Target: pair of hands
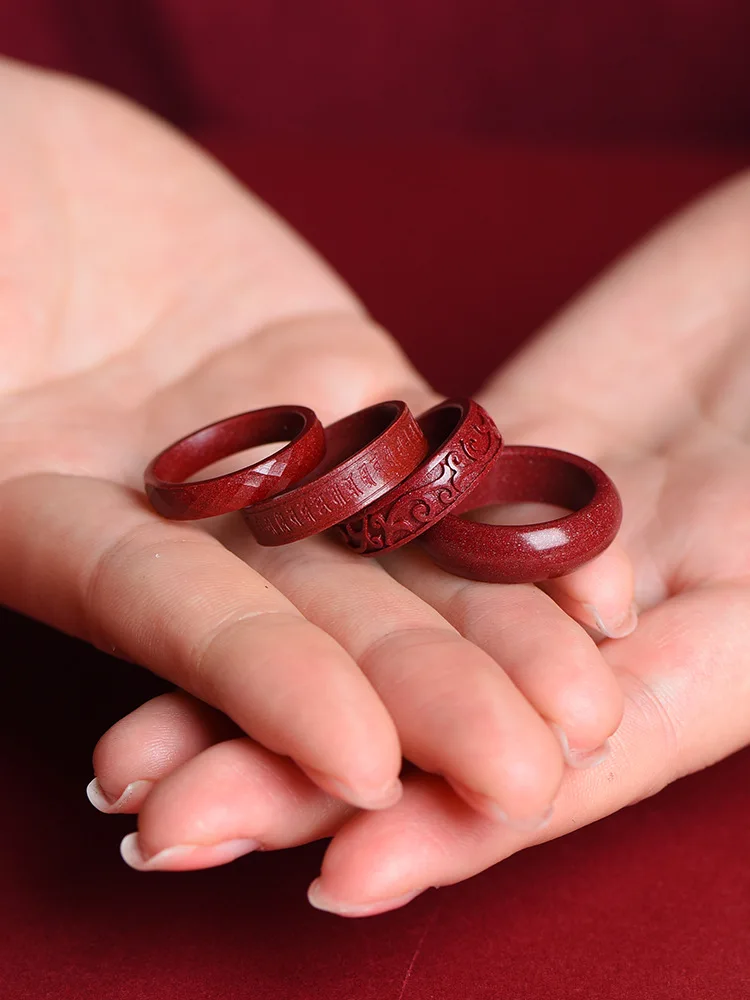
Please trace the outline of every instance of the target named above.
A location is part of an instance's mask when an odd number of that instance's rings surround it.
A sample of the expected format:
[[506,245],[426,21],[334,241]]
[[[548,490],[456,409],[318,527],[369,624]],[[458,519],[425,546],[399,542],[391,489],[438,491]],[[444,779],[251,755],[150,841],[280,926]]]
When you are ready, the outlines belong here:
[[[435,397],[332,273],[273,216],[184,140],[125,104],[88,86],[0,63],[0,129],[6,141],[0,164],[0,469],[0,601],[152,668],[185,691],[157,698],[115,726],[96,747],[94,796],[105,811],[139,812],[139,834],[125,839],[125,859],[140,869],[188,869],[221,863],[259,846],[268,850],[333,835],[311,900],[347,915],[374,913],[399,905],[428,887],[458,881],[525,847],[601,817],[744,745],[749,740],[750,460],[749,236],[750,180],[740,178],[680,218],[613,270],[488,384],[481,398],[510,440],[568,448],[602,463],[621,488],[626,514],[621,545],[553,588],[497,587],[453,579],[412,551],[393,555],[384,567],[318,539],[277,550],[261,549],[233,517],[198,526],[164,522],[148,510],[140,491],[140,472],[152,453],[187,430],[233,412],[292,400],[312,405],[325,423],[380,398],[405,398],[417,412]],[[597,646],[574,618],[613,636]],[[642,618],[635,633],[629,610],[633,587]],[[417,766],[398,779],[402,753]]]

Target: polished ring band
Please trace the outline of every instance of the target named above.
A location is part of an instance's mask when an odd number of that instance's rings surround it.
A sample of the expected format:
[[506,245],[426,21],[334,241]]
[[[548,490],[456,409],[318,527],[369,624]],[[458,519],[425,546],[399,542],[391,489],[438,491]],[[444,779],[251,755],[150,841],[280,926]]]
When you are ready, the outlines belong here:
[[410,542],[441,520],[464,498],[467,492],[476,488],[489,472],[502,449],[502,438],[488,413],[476,402],[466,397],[446,400],[422,414],[417,421],[427,440],[430,452],[417,469],[384,497],[349,519],[340,526],[340,535],[347,547],[360,554],[370,556],[391,552]]
[[[431,558],[445,570],[464,578],[495,583],[533,583],[568,574],[606,549],[615,538],[622,519],[622,504],[616,488],[609,477],[595,464],[576,455],[548,448],[525,446],[506,446],[487,477],[458,507],[422,536],[421,543]],[[469,520],[460,515],[494,503],[540,502],[568,508],[573,513],[541,523],[524,525],[492,525]]]
[[[320,462],[325,452],[325,437],[322,425],[313,410],[302,406],[277,406],[243,413],[217,422],[196,431],[172,444],[153,459],[144,475],[146,493],[153,507],[165,517],[181,520],[200,519],[234,511],[282,491],[311,472]],[[289,441],[284,447],[272,455],[247,467],[213,478],[187,482],[191,476],[215,462],[249,448],[279,441]]]
[[404,401],[387,401],[358,411],[325,428],[326,454],[320,466],[297,486],[260,503],[255,503],[243,510],[243,516],[258,542],[267,546],[276,546],[299,540],[326,530],[347,519],[392,489],[406,478],[424,458],[428,449],[427,441]]

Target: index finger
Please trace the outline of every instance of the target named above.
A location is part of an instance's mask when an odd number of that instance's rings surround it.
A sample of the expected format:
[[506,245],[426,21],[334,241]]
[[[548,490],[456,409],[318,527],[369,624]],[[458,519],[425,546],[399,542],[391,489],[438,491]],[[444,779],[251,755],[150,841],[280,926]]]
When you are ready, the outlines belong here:
[[275,752],[292,757],[313,780],[330,793],[362,808],[390,806],[400,795],[401,752],[395,728],[386,709],[352,657],[329,635],[306,620],[285,596],[203,530],[158,518],[136,492],[93,478],[42,474],[9,481],[0,487],[0,600],[109,651],[119,651],[226,713],[248,734]]

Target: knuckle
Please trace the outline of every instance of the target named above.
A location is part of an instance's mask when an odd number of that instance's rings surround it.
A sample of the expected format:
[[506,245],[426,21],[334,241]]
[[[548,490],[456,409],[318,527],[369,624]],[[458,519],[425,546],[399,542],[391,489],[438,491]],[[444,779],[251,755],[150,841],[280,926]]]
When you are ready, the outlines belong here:
[[630,729],[637,733],[649,733],[649,758],[658,765],[644,776],[644,784],[634,801],[649,797],[664,788],[678,773],[679,758],[682,745],[682,728],[668,704],[656,688],[647,683],[641,678],[631,675],[626,695],[627,701],[626,718]]
[[288,624],[290,618],[297,622],[297,617],[283,611],[247,609],[243,611],[233,611],[220,621],[187,649],[184,656],[184,673],[191,692],[212,703],[221,705],[226,699],[228,682],[234,675],[233,666],[236,662],[231,650],[241,645],[249,664],[254,663],[253,647],[258,645],[258,630],[270,624]]
[[455,658],[445,656],[446,651],[465,642],[450,626],[427,626],[422,622],[401,624],[391,631],[377,636],[368,643],[358,656],[359,665],[366,674],[384,678],[388,675],[394,684],[400,685],[410,682],[415,676],[424,679],[425,659],[432,653],[430,688],[433,694],[440,688],[440,679],[446,675],[454,675]]
[[150,522],[138,522],[108,545],[98,554],[88,574],[83,591],[83,608],[86,637],[92,644],[109,653],[119,653],[119,616],[114,612],[120,605],[126,586],[127,568],[149,552],[156,556],[163,547],[163,528]]

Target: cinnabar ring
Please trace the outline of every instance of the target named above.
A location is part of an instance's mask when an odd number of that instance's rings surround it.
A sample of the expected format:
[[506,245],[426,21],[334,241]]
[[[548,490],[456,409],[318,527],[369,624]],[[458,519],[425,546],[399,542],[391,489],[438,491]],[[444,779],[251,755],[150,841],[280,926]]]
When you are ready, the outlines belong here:
[[299,540],[329,529],[381,497],[405,479],[424,458],[428,450],[427,441],[406,404],[401,401],[388,401],[363,409],[340,420],[326,428],[326,455],[320,467],[294,488],[260,503],[254,503],[242,512],[257,541],[266,546],[276,546]]
[[[568,574],[606,549],[614,539],[622,521],[622,504],[616,488],[609,477],[596,465],[576,455],[548,448],[525,446],[506,446],[483,483],[458,507],[422,537],[421,543],[431,558],[445,570],[464,578],[495,583],[533,583]],[[565,507],[574,512],[557,519],[530,525],[492,525],[468,520],[459,516],[492,503],[543,502]]]
[[430,453],[417,469],[388,494],[339,526],[340,536],[348,547],[360,554],[369,556],[390,552],[408,543],[439,522],[486,477],[502,448],[502,439],[492,419],[480,405],[471,399],[457,398],[446,400],[422,414],[417,421],[428,442]]
[[[256,500],[261,500],[283,491],[309,473],[319,464],[325,453],[325,435],[322,425],[313,410],[300,406],[276,406],[244,413],[211,424],[175,442],[153,459],[144,475],[146,492],[153,507],[165,517],[181,520],[199,519],[235,511]],[[219,460],[252,447],[287,440],[285,447],[272,455],[247,467],[216,477],[197,481],[185,482],[195,473]]]

